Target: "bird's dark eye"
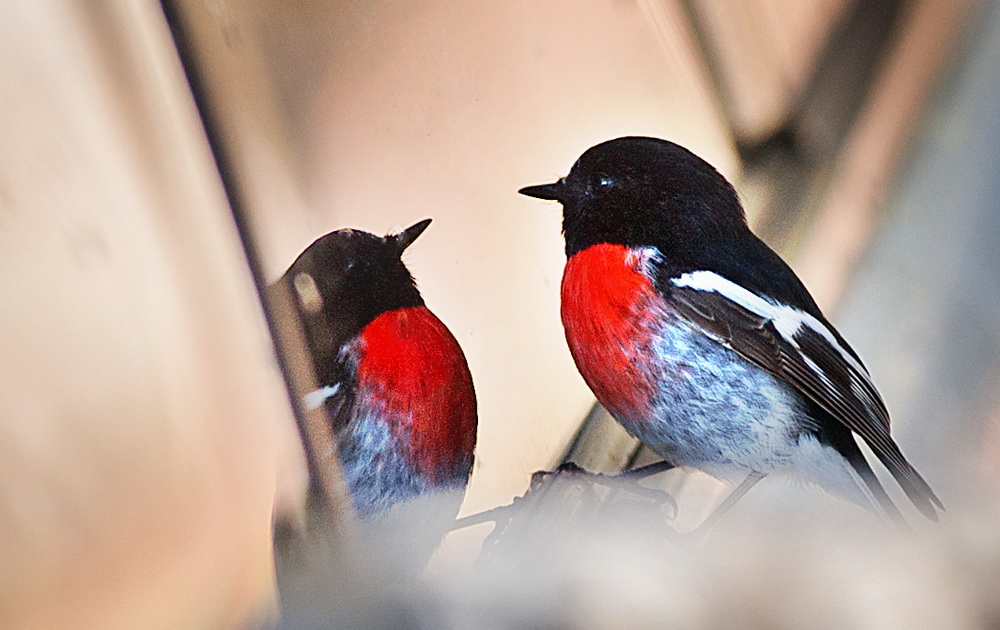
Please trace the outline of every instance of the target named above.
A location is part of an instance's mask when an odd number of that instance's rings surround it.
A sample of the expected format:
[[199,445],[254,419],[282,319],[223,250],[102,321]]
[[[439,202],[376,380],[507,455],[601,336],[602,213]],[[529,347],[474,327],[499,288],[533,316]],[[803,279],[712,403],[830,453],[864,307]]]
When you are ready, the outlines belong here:
[[597,187],[600,189],[607,189],[613,187],[615,183],[613,179],[606,176],[602,176],[597,179]]

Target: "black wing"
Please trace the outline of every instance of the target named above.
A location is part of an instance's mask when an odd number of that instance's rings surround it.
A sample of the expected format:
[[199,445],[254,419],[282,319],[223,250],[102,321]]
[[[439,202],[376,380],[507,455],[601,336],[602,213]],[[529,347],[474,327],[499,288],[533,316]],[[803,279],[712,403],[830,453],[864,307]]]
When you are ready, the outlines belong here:
[[812,317],[812,325],[802,324],[788,337],[779,332],[773,316],[757,313],[716,291],[671,285],[665,292],[668,300],[682,315],[712,337],[777,377],[789,383],[843,425],[860,435],[901,486],[915,506],[930,519],[936,520],[935,506],[943,510],[941,502],[926,482],[905,458],[889,433],[889,418],[885,405],[860,362],[846,359],[857,356],[848,348],[837,349],[823,332],[836,341],[842,340],[833,330],[817,330],[815,325],[825,328],[821,322]]

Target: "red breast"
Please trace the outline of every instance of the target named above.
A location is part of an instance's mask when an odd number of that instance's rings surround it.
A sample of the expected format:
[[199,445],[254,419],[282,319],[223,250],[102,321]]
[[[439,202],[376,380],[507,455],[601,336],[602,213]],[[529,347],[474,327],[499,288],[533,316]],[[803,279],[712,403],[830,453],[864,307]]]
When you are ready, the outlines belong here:
[[471,375],[464,355],[455,338],[439,319],[423,306],[398,309],[382,313],[362,330],[362,353],[357,367],[358,391],[369,392],[374,404],[382,406],[392,431],[410,445],[410,452],[406,454],[407,463],[433,483],[447,481],[449,477],[468,472],[455,469],[470,463],[475,445],[477,422],[476,400]]
[[653,380],[645,365],[651,358],[655,315],[654,305],[660,300],[652,283],[642,270],[644,258],[642,253],[633,251],[621,245],[598,244],[578,252],[569,259],[565,268],[561,290],[561,315],[571,353],[580,372],[601,403],[617,417],[640,420],[649,414],[654,392]]

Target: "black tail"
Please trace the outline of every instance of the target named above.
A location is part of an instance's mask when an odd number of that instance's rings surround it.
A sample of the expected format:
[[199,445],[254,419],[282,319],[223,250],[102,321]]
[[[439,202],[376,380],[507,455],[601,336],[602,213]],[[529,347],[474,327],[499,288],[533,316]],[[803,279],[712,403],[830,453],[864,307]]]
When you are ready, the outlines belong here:
[[817,435],[821,441],[832,446],[845,457],[866,485],[877,505],[872,506],[882,512],[892,521],[903,521],[899,511],[888,495],[869,465],[858,445],[856,438],[861,437],[880,461],[892,475],[916,508],[928,519],[935,522],[939,520],[937,511],[944,511],[943,504],[928,484],[905,458],[896,443],[885,430],[875,431],[872,437],[857,436],[844,425],[838,422],[827,422],[820,425],[820,430]]
[[944,506],[929,485],[905,458],[893,440],[888,440],[891,449],[873,449],[879,459],[891,473],[915,507],[930,520],[938,522],[938,511],[944,511]]
[[858,447],[855,443],[853,449],[843,449],[847,451],[842,453],[854,470],[866,485],[875,503],[872,508],[879,512],[889,521],[904,531],[909,531],[909,526],[899,510],[887,493]]

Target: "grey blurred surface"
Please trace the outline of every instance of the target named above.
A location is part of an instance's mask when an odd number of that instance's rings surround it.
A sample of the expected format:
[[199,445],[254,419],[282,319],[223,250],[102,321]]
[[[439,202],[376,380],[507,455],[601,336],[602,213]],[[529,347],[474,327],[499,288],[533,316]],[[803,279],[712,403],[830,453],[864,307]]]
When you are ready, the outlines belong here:
[[961,60],[950,73],[912,145],[912,150],[878,229],[833,319],[865,360],[885,398],[894,419],[894,433],[906,454],[934,485],[948,507],[979,500],[974,490],[988,488],[996,471],[1000,373],[1000,212],[997,207],[1000,181],[1000,5],[989,3],[982,7]]

